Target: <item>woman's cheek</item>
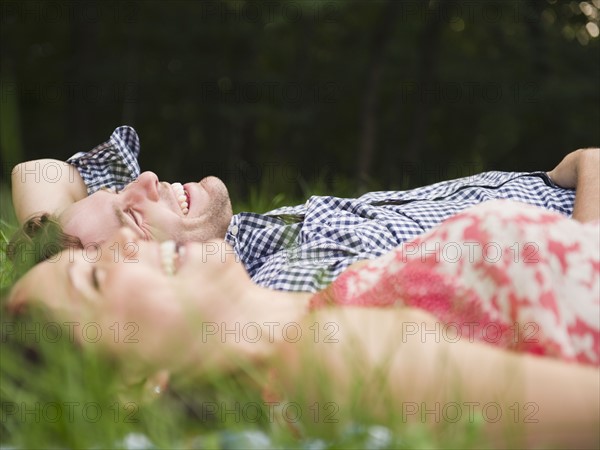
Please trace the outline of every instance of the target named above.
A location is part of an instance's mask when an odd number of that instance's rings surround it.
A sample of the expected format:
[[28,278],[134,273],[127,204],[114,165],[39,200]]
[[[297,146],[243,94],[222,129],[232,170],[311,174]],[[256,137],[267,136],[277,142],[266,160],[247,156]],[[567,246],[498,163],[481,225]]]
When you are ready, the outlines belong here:
[[108,342],[105,342],[109,349],[117,356],[136,359],[150,365],[159,365],[176,355],[178,347],[182,345],[182,341],[185,334],[186,320],[180,304],[168,289],[152,288],[147,285],[143,295],[132,293],[129,298],[115,304],[112,309],[112,313],[104,316],[104,327],[108,329]]

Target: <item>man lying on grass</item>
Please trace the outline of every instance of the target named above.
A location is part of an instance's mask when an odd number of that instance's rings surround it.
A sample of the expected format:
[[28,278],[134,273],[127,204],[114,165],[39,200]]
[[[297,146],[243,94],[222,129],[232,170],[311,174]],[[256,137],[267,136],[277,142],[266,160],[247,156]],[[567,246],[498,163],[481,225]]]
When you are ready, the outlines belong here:
[[[380,256],[401,244],[416,237],[470,206],[493,199],[513,199],[569,216],[573,213],[574,181],[567,178],[562,179],[557,168],[551,172],[513,173],[489,172],[407,191],[372,192],[355,199],[313,196],[303,205],[281,208],[264,214],[244,213],[233,215],[227,189],[218,178],[208,177],[197,183],[162,183],[151,171],[140,174],[137,162],[139,143],[137,135],[131,127],[119,127],[109,140],[89,152],[76,154],[65,163],[53,160],[30,161],[16,166],[12,176],[13,197],[18,219],[26,224],[11,245],[13,257],[24,266],[22,271],[66,245],[82,246],[103,242],[121,226],[127,226],[142,239],[204,242],[210,239],[223,239],[234,248],[253,280],[263,286],[281,290],[314,292],[324,287],[355,262]],[[588,167],[584,160],[590,158],[590,151],[577,151],[564,161],[571,171],[580,166]],[[63,175],[49,181],[42,174],[48,165]],[[32,262],[22,255],[35,255]],[[39,240],[30,240],[36,234]]]

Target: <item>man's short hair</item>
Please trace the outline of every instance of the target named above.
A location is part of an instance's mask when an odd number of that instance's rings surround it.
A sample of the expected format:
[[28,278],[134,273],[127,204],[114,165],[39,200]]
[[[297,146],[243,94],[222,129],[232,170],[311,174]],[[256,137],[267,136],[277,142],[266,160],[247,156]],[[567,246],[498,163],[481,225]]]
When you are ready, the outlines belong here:
[[30,218],[24,224],[12,237],[8,244],[6,254],[13,266],[13,270],[16,280],[24,274],[36,264],[52,257],[64,250],[68,248],[83,248],[81,240],[77,237],[64,232],[60,223],[57,219],[49,214],[42,214]]

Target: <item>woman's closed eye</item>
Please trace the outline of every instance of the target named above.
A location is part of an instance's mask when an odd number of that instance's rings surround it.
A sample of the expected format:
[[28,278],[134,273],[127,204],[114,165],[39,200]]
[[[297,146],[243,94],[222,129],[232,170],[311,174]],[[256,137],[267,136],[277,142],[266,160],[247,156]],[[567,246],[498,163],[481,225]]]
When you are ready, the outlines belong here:
[[103,286],[105,282],[106,272],[104,268],[93,265],[90,271],[90,277],[91,285],[96,292],[101,292]]
[[95,293],[100,293],[105,277],[105,271],[94,263],[87,261],[76,261],[69,265],[67,271],[68,277],[71,284],[83,297],[89,299],[93,297]]
[[92,285],[94,288],[94,289],[98,291],[100,286],[99,284],[98,273],[98,269],[95,267],[93,267],[91,271],[91,279]]

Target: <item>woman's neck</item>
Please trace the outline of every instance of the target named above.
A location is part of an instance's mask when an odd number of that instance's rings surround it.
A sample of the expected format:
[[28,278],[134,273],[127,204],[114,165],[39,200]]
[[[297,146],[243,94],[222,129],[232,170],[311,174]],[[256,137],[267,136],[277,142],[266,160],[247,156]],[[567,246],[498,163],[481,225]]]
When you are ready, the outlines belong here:
[[198,307],[204,314],[193,344],[187,349],[186,366],[201,374],[211,369],[231,371],[241,368],[249,364],[254,366],[266,360],[272,355],[277,343],[285,340],[296,339],[302,318],[308,313],[308,303],[313,294],[278,291],[258,286],[248,279],[247,282],[238,279],[235,284],[231,284],[222,297],[212,302],[208,315],[206,302],[199,303]]

